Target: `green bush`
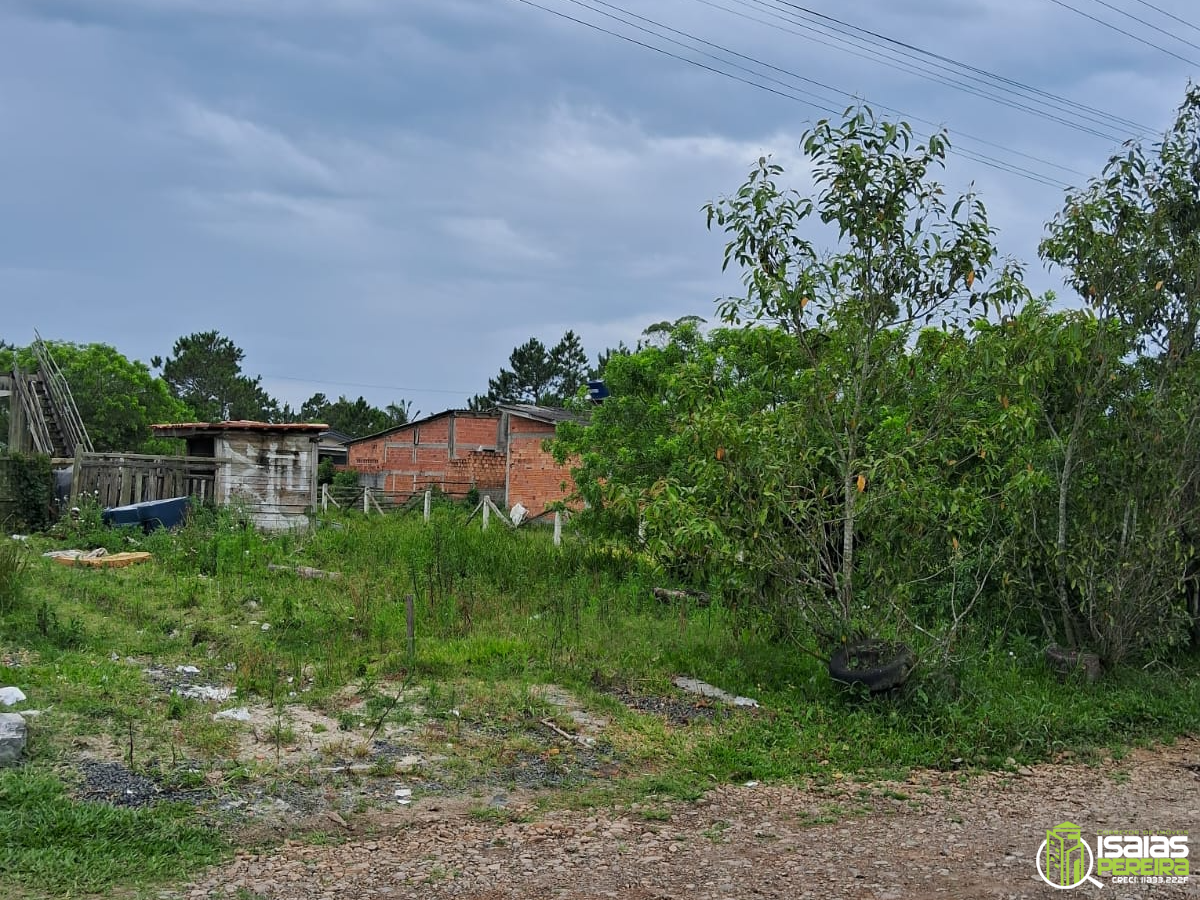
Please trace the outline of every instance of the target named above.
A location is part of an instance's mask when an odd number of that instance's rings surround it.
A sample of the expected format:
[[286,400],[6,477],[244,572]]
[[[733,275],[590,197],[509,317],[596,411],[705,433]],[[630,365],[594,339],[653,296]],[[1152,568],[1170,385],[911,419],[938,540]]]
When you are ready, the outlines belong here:
[[53,476],[49,457],[44,455],[33,455],[13,454],[6,461],[11,492],[16,502],[14,521],[10,523],[12,527],[33,531],[42,531],[50,525],[53,495]]
[[24,587],[24,577],[27,567],[27,554],[20,542],[0,537],[0,615],[15,607]]

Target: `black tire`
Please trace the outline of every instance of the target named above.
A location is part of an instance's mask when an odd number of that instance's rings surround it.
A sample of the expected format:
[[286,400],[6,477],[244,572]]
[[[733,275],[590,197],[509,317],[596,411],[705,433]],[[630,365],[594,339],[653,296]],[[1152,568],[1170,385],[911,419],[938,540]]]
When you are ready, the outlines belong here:
[[831,656],[828,667],[830,675],[834,680],[851,685],[860,684],[866,686],[873,694],[901,686],[907,679],[915,664],[915,657],[908,645],[877,640],[859,640],[840,647]]

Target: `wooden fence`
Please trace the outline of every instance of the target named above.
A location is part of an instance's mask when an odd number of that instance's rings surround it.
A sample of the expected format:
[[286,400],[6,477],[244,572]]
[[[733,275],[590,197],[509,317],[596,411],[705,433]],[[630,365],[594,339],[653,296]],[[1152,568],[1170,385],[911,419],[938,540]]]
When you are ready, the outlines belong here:
[[81,453],[75,455],[71,499],[74,504],[80,495],[91,494],[102,507],[124,506],[136,503],[186,496],[205,501],[215,498],[217,468],[228,465],[230,461],[210,457],[162,456],[120,453]]

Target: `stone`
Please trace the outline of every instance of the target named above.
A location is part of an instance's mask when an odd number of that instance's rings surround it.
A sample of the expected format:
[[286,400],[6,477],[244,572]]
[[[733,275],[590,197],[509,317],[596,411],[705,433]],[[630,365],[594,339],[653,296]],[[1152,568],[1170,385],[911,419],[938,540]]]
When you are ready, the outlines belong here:
[[251,722],[252,716],[247,707],[239,707],[218,712],[213,715],[213,721],[230,720],[244,722]]
[[27,699],[25,695],[18,687],[6,687],[0,688],[0,704],[7,706],[11,706],[23,702]]
[[27,741],[27,726],[24,718],[18,714],[12,713],[0,713],[0,766],[9,766],[18,764],[25,748]]

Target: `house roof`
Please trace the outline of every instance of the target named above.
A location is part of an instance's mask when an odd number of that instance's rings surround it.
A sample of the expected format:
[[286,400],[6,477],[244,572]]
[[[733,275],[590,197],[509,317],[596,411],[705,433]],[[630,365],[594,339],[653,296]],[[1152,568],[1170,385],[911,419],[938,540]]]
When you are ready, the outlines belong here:
[[345,444],[353,440],[352,436],[336,429],[329,429],[322,432],[320,436],[323,439],[328,439],[338,443]]
[[528,404],[497,404],[497,409],[525,418],[550,424],[555,424],[565,421],[586,421],[586,417],[574,411],[556,407],[551,407]]
[[498,412],[491,410],[487,411],[459,409],[451,409],[433,414],[370,434],[347,441],[347,446],[393,434],[405,429],[419,426],[423,424],[449,416],[460,418],[478,418],[499,419]]
[[240,431],[269,432],[284,432],[316,434],[328,430],[329,426],[323,423],[272,423],[248,420],[230,420],[232,421],[154,424],[150,427],[157,435],[165,437],[184,437],[206,435]]

